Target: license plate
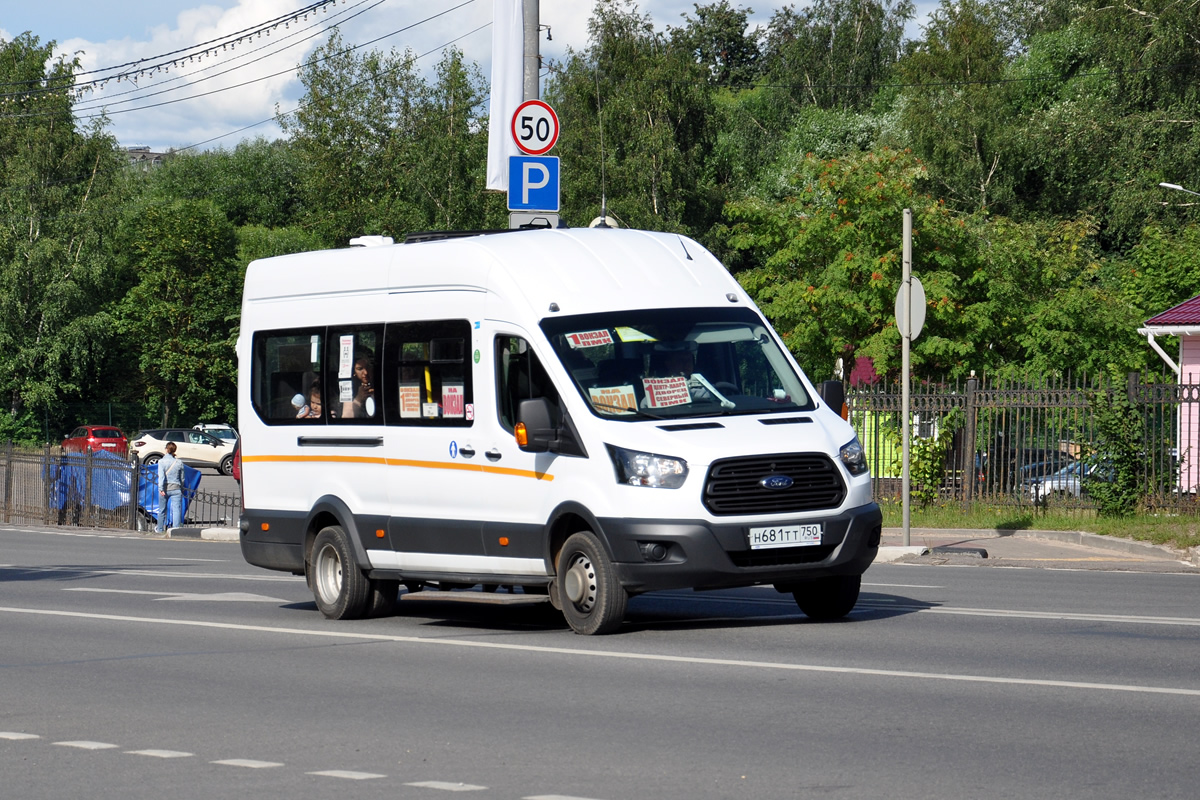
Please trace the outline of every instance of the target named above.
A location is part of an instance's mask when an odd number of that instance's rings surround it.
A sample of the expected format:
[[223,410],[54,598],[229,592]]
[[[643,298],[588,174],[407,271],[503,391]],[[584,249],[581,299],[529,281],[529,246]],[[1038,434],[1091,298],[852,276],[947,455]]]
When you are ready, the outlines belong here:
[[823,529],[823,524],[804,524],[753,528],[749,528],[749,541],[751,550],[781,547],[809,546],[821,544]]

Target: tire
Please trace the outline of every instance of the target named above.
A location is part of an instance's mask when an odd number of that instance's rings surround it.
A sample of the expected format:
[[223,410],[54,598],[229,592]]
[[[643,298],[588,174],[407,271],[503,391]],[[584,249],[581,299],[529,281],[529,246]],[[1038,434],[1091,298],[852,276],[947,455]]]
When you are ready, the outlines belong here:
[[157,454],[151,454],[142,459],[141,464],[144,466],[152,466],[157,464],[161,460],[161,455]]
[[829,621],[843,618],[855,607],[859,596],[861,584],[861,575],[845,575],[820,578],[796,587],[793,591],[793,596],[803,614],[816,621]]
[[367,616],[373,617],[388,616],[394,612],[399,592],[399,580],[368,579],[370,594],[367,611]]
[[318,608],[325,617],[332,619],[355,619],[363,617],[367,612],[372,593],[369,581],[355,562],[352,545],[345,531],[339,526],[329,526],[320,531],[315,541],[309,566],[311,573],[310,582]]
[[232,474],[234,458],[232,454],[231,454],[224,457],[221,461],[219,466],[219,470],[222,475],[228,476]]
[[620,583],[599,539],[591,531],[582,531],[569,536],[558,556],[555,583],[563,614],[568,624],[577,634],[590,635],[610,633],[620,626],[624,618],[628,599],[628,595]]

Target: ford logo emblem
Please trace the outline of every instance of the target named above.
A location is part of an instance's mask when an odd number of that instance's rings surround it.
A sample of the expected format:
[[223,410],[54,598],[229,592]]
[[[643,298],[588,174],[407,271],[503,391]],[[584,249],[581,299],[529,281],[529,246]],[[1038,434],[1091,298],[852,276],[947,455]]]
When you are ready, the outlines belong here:
[[763,488],[771,490],[780,490],[792,487],[794,483],[793,479],[786,475],[770,475],[758,481]]

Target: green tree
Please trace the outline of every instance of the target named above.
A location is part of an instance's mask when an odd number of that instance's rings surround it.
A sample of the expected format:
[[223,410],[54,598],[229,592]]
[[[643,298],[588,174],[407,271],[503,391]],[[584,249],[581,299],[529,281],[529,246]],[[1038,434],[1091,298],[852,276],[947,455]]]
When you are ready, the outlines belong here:
[[676,45],[690,51],[697,62],[707,69],[709,84],[728,88],[752,84],[761,75],[759,31],[748,32],[747,16],[754,11],[748,8],[732,8],[727,0],[703,5],[695,4],[695,18],[683,15],[687,23],[683,28],[672,29],[670,33]]
[[911,0],[817,0],[814,4],[798,11],[792,5],[776,10],[768,26],[763,56],[768,83],[781,89],[779,97],[797,110],[810,104],[826,109],[867,109],[873,103],[880,88],[891,77],[893,67],[901,56],[904,28],[915,12]]
[[117,234],[114,249],[118,254],[130,287],[116,309],[118,331],[125,340],[128,376],[125,383],[130,394],[139,392],[142,399],[162,404],[165,420],[176,414],[206,419],[232,419],[236,409],[236,365],[234,348],[241,293],[241,271],[236,260],[237,244],[234,228],[213,202],[198,200],[176,200],[168,203],[152,202],[128,208]]
[[1011,39],[1005,38],[1003,20],[995,7],[979,0],[942,0],[939,8],[931,14],[924,34],[897,67],[906,86],[899,102],[901,125],[914,150],[927,164],[940,193],[955,207],[966,211],[984,210],[1003,211],[1011,197],[1009,171],[1013,165],[1004,162],[1010,132],[1006,123],[1010,106],[1007,84],[1001,82],[1010,60]]
[[716,140],[712,96],[703,67],[689,51],[654,31],[651,21],[628,0],[596,4],[589,26],[589,47],[582,55],[570,52],[564,66],[552,74],[544,93],[563,123],[557,151],[562,160],[562,208],[566,219],[589,220],[598,215],[605,198],[608,212],[629,227],[703,234],[718,220],[724,193],[713,183],[707,160]]
[[145,173],[146,190],[163,199],[205,199],[213,201],[234,225],[261,225],[269,227],[283,227],[295,221],[302,205],[298,189],[303,167],[296,153],[285,140],[268,141],[262,137],[238,143],[232,151],[221,148],[196,153],[182,152],[171,154],[160,167]]
[[966,309],[981,301],[979,287],[970,280],[979,272],[978,247],[967,219],[951,213],[944,204],[919,190],[927,180],[925,167],[909,153],[884,150],[825,160],[809,155],[777,163],[775,195],[768,199],[753,198],[728,204],[728,245],[755,265],[737,276],[760,305],[804,367],[816,375],[831,375],[838,358],[850,365],[857,356],[870,356],[881,373],[898,369],[900,338],[894,323],[894,302],[901,278],[903,209],[913,208],[913,262],[929,300],[925,330],[913,346],[913,365],[928,375],[958,375],[978,366],[971,361],[977,355]]
[[102,131],[103,120],[88,130],[78,130],[72,114],[75,60],[53,59],[54,42],[42,45],[36,37],[26,33],[10,41],[0,40],[0,91],[4,96],[0,111],[0,390],[8,419],[3,427],[5,433],[27,440],[35,435],[39,414],[65,396],[79,396],[100,381],[98,370],[111,340],[112,322],[104,308],[115,289],[105,244],[114,224],[113,209],[120,204],[120,163],[113,140]]

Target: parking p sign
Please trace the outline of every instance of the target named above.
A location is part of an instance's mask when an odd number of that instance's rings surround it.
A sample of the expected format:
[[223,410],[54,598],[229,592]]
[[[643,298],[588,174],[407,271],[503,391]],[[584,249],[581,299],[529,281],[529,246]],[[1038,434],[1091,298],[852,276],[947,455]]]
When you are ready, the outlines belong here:
[[558,157],[538,156],[509,156],[509,176],[508,209],[512,211],[537,211],[558,212],[560,204],[559,161]]

